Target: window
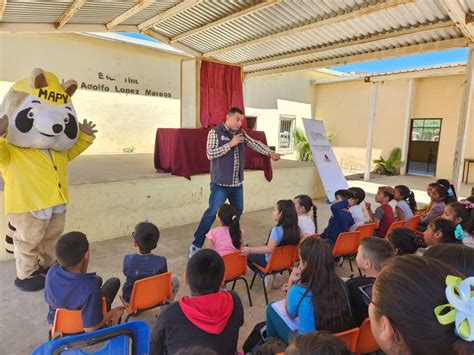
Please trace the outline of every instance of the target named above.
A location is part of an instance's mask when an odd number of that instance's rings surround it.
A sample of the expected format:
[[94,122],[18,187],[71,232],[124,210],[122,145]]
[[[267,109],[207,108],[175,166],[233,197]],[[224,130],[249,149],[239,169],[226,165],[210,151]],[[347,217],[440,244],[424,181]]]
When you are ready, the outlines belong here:
[[440,135],[441,123],[441,119],[414,119],[413,122],[411,141],[439,141]]
[[279,121],[280,123],[279,129],[278,146],[278,151],[284,150],[288,150],[293,151],[293,134],[296,120],[296,116],[292,115],[280,115]]

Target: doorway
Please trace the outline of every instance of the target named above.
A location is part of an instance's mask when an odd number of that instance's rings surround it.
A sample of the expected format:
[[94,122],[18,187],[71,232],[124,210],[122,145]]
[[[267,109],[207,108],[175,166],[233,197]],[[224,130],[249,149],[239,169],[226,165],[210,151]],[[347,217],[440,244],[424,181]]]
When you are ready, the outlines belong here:
[[428,176],[435,176],[438,154],[442,120],[440,117],[435,119],[411,119],[410,138],[406,170],[408,174]]

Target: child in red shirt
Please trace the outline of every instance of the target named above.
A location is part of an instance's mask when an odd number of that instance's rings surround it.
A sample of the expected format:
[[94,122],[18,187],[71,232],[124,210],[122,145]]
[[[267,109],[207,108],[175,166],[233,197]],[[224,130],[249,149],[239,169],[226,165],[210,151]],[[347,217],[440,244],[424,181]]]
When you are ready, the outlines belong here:
[[381,238],[384,238],[386,233],[390,226],[395,220],[393,210],[389,203],[393,199],[395,195],[395,189],[389,186],[380,186],[374,200],[381,205],[373,212],[372,212],[370,203],[366,202],[366,208],[369,215],[371,221],[375,223],[375,235]]

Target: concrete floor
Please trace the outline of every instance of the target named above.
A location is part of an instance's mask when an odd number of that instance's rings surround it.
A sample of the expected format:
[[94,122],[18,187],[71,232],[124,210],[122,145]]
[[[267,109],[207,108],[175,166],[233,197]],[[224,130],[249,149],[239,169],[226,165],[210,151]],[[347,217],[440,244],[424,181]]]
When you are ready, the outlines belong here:
[[[22,293],[14,287],[13,282],[15,275],[15,265],[13,260],[0,262],[0,283],[1,287],[0,304],[0,333],[2,337],[0,344],[0,354],[27,354],[36,346],[47,340],[47,336],[49,327],[46,321],[47,306],[43,298],[43,292],[31,293]],[[125,277],[121,274],[123,255],[132,252],[131,245],[131,237],[125,237],[91,244],[91,261],[89,270],[96,272],[105,279],[114,276],[120,277],[123,283]],[[160,240],[156,252],[167,257],[169,270],[175,274],[182,283],[187,259],[188,248],[197,224],[191,224],[184,226],[162,230]],[[252,291],[253,307],[249,307],[244,284],[239,282],[236,287],[236,291],[241,297],[245,311],[245,325],[241,328],[239,348],[255,324],[265,319],[265,304],[261,283],[257,282]],[[274,225],[271,219],[271,209],[242,215],[242,225],[246,232],[246,241],[252,245],[260,245],[265,242],[269,229]],[[319,229],[323,230],[330,215],[329,205],[322,201],[317,201],[319,214]],[[283,299],[284,295],[280,289],[269,290],[269,300]],[[139,319],[147,321],[151,324],[157,311],[152,310],[140,315]],[[345,266],[337,269],[341,276],[349,276],[349,269]],[[188,288],[182,284],[178,297],[188,294]],[[246,278],[250,281],[253,274],[249,273]],[[120,305],[117,299],[114,304]],[[285,275],[283,281],[289,276]]]

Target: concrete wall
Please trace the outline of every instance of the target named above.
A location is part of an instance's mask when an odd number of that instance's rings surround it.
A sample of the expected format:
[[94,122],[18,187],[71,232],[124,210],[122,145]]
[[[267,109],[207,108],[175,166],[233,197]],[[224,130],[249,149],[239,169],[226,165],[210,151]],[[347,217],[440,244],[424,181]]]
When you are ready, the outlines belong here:
[[[365,164],[368,120],[372,84],[357,80],[316,86],[315,96],[316,118],[324,121],[326,128],[337,133],[332,143],[339,161],[344,168],[352,168],[363,169]],[[438,178],[445,177],[450,178],[452,174],[452,168],[463,87],[464,76],[460,75],[447,76],[416,79],[411,118],[443,118],[442,124],[437,168],[436,173]],[[391,149],[402,146],[403,142],[404,117],[405,113],[408,87],[408,79],[398,79],[378,83],[378,90],[374,134],[373,159],[381,155],[387,157]],[[474,116],[471,111],[465,157],[474,157],[474,145],[469,137],[474,137]]]
[[[198,222],[208,205],[209,193],[209,174],[192,176],[191,181],[180,177],[165,177],[157,179],[148,179],[75,185],[70,186],[71,201],[67,213],[66,231],[79,230],[85,233],[90,241],[96,241],[110,239],[131,234],[133,228],[136,223],[147,219],[154,222],[161,228],[168,228]],[[324,193],[319,177],[313,164],[292,162],[288,163],[280,162],[286,167],[273,169],[273,179],[270,184],[265,178],[262,171],[246,171],[244,195],[245,211],[249,212],[273,207],[277,200],[283,198],[291,198],[299,194],[307,194],[315,198],[323,197]],[[1,220],[0,235],[4,235],[8,217],[4,214],[3,191],[0,191],[0,212]],[[0,248],[0,260],[10,258],[12,256],[5,253],[4,248]],[[182,237],[192,240],[192,235],[187,235]]]
[[[79,84],[79,89],[72,98],[79,119],[87,119],[95,122],[100,132],[94,144],[84,154],[121,153],[125,147],[135,147],[135,151],[140,153],[153,152],[156,127],[180,127],[180,62],[183,57],[134,45],[75,34],[57,33],[52,34],[12,33],[0,33],[0,100],[14,82],[28,76],[33,68],[39,67],[54,73],[62,80],[76,79]],[[128,90],[128,94],[119,92]]]
[[[279,116],[283,114],[296,116],[296,127],[303,128],[301,118],[310,118],[314,117],[315,102],[316,91],[309,81],[333,76],[315,71],[298,71],[296,72],[260,77],[249,78],[244,81],[244,96],[245,110],[247,115],[257,116],[257,124],[256,129],[265,131],[266,133],[268,144],[272,146],[278,146],[279,124]],[[296,158],[292,153],[284,158]]]

